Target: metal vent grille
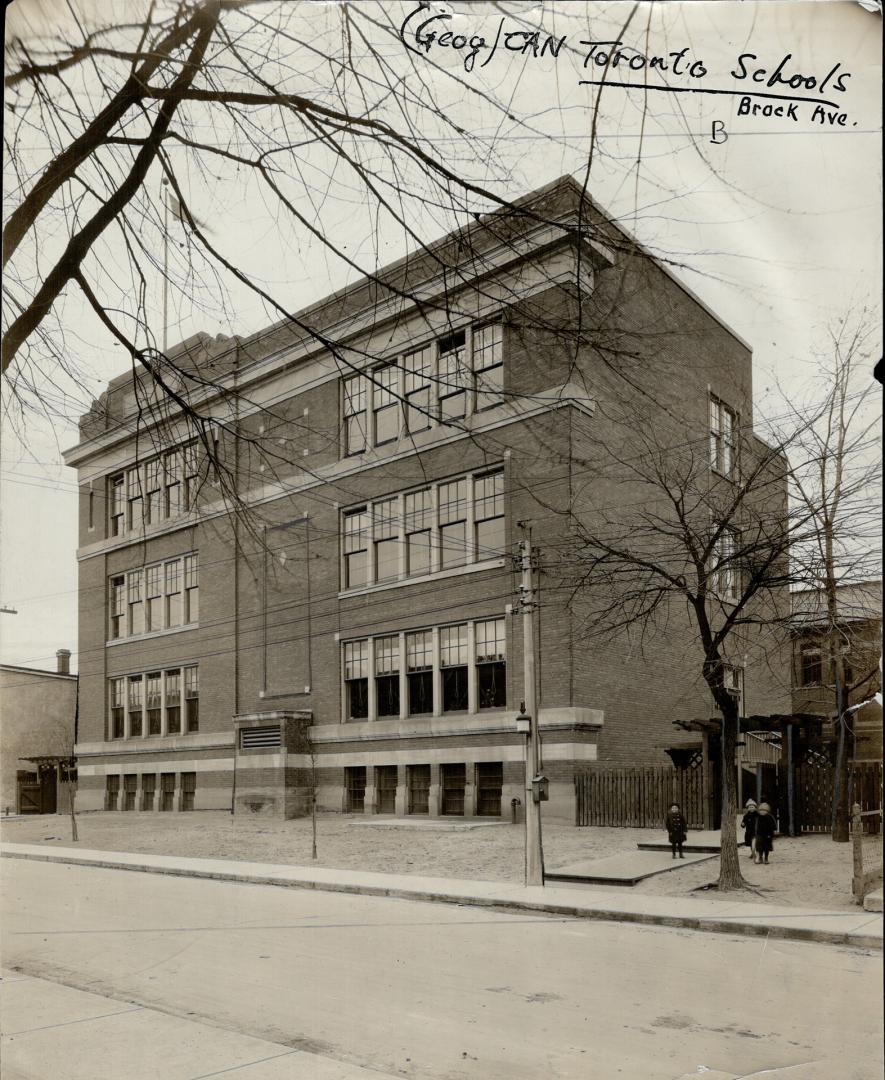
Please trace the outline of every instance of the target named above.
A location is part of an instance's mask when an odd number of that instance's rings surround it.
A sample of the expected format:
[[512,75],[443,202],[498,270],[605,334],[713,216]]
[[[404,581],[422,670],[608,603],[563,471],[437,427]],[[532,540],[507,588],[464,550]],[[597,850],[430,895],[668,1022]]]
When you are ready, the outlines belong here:
[[277,726],[271,726],[241,729],[241,748],[245,749],[254,748],[278,747],[282,746],[281,728]]

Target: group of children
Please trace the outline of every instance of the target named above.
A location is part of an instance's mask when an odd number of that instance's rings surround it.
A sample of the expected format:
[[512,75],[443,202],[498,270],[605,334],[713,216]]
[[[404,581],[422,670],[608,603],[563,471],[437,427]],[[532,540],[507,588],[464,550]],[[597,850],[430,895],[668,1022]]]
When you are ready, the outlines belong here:
[[[758,805],[750,798],[745,805],[745,813],[740,826],[744,829],[744,844],[752,850],[754,864],[768,864],[769,856],[773,849],[773,840],[776,824],[768,804],[763,802]],[[678,804],[672,803],[666,818],[666,827],[672,851],[672,858],[684,858],[683,847],[687,837],[687,821]]]
[[773,849],[773,839],[776,827],[775,820],[767,803],[763,802],[757,805],[753,799],[748,799],[745,805],[745,813],[740,824],[744,831],[744,845],[749,847],[753,855],[753,862],[759,864],[768,864],[769,856]]

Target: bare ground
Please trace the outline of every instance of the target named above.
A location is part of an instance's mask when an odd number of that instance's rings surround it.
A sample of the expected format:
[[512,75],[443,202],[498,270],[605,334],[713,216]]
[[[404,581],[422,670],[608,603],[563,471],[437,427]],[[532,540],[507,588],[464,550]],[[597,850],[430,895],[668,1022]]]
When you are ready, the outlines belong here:
[[[501,825],[462,831],[435,831],[403,827],[360,827],[348,816],[323,814],[318,818],[318,859],[314,865],[330,868],[513,882],[522,882],[524,835],[522,826]],[[255,861],[311,866],[311,821],[304,819],[285,821],[235,817],[223,811],[143,815],[104,811],[78,815],[80,847],[100,850]],[[755,890],[727,894],[739,900],[831,910],[851,909],[852,845],[835,843],[826,835],[778,839],[769,866],[754,866],[746,849],[740,849],[745,878]],[[637,842],[664,836],[652,829],[582,828],[547,822],[544,827],[545,864],[551,869],[572,862],[636,850]],[[699,894],[693,891],[718,878],[718,858],[648,878],[633,888],[636,893],[690,898]],[[0,822],[0,840],[61,846],[70,845],[70,821],[61,814]],[[866,858],[882,866],[881,838],[867,838]]]

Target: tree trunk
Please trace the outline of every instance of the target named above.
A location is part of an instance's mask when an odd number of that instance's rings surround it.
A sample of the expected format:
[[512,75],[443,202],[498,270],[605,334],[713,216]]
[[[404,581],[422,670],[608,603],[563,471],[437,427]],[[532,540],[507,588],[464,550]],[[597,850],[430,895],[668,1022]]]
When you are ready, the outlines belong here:
[[838,723],[838,734],[837,753],[834,782],[832,836],[833,841],[847,843],[850,837],[849,832],[850,816],[849,805],[850,767],[850,756],[851,717],[847,715],[840,715]]
[[720,891],[739,889],[746,886],[740,868],[736,826],[737,804],[735,767],[738,726],[738,705],[736,699],[729,695],[720,705],[723,714],[722,733],[722,765],[721,772],[722,794],[722,814],[720,839],[721,851],[718,887]]

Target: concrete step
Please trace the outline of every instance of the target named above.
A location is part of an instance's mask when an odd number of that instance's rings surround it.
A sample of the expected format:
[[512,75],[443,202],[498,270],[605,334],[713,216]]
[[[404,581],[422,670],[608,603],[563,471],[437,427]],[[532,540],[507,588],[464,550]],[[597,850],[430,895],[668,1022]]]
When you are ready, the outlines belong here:
[[865,895],[863,906],[866,911],[883,913],[883,888],[878,889]]
[[644,879],[658,874],[675,870],[714,858],[714,854],[700,852],[686,853],[683,859],[673,859],[668,847],[666,853],[658,850],[627,852],[595,860],[584,860],[546,871],[545,880],[559,882],[632,886]]
[[[719,853],[721,845],[720,834],[718,830],[694,830],[688,833],[687,840],[683,847],[684,853]],[[665,835],[659,839],[650,840],[639,842],[636,846],[642,851],[665,851],[669,853],[671,849],[670,844]]]

